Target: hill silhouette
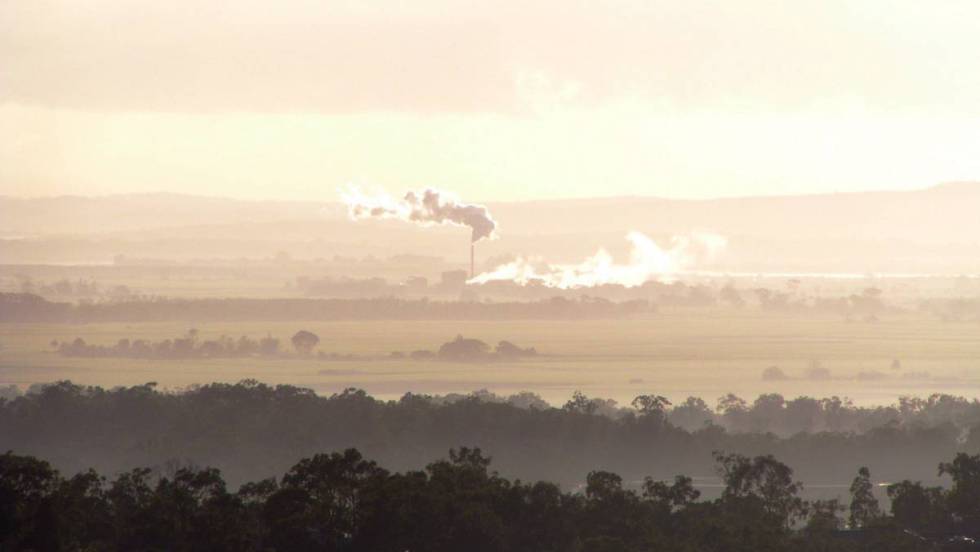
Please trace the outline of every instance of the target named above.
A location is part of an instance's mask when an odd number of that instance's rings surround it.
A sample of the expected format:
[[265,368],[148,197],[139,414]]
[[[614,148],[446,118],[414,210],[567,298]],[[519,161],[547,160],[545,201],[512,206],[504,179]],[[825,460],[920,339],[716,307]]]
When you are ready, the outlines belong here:
[[[500,239],[477,245],[478,259],[510,255],[531,255],[557,262],[576,262],[602,248],[622,259],[629,253],[625,233],[636,230],[664,244],[674,235],[708,231],[729,237],[729,251],[708,269],[735,271],[809,271],[955,273],[977,271],[980,192],[980,182],[947,183],[922,190],[688,200],[641,197],[622,197],[493,203],[488,205],[500,226]],[[298,259],[340,255],[440,254],[453,261],[466,261],[469,253],[465,231],[454,227],[420,228],[390,220],[350,221],[339,203],[251,201],[166,194],[97,197],[0,198],[0,256],[8,263],[58,263],[109,262],[117,254],[139,258],[141,251],[153,251],[155,256],[179,261],[196,258],[261,258],[285,251]]]

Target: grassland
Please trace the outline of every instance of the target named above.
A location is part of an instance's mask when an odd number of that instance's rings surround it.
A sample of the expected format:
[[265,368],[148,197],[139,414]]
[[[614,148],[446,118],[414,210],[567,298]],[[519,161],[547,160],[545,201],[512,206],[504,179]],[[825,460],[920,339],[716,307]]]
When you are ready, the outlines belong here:
[[[420,393],[465,392],[485,388],[503,395],[523,390],[535,391],[552,403],[561,404],[576,390],[626,403],[638,394],[656,392],[678,401],[691,394],[711,402],[729,391],[750,399],[761,393],[775,392],[790,396],[848,396],[859,404],[891,403],[899,396],[944,392],[973,397],[980,388],[980,327],[975,323],[947,323],[916,316],[889,318],[877,323],[848,323],[836,318],[782,317],[749,312],[715,313],[677,310],[644,320],[469,322],[396,321],[197,324],[160,323],[65,325],[0,325],[0,384],[27,385],[63,379],[105,386],[130,385],[154,381],[169,389],[197,384],[253,378],[270,383],[288,383],[311,387],[324,394],[354,386],[381,397],[397,397],[408,391]],[[356,361],[333,361],[299,357],[196,360],[189,361],[110,358],[66,358],[52,351],[49,342],[81,337],[90,343],[111,345],[121,338],[159,340],[182,335],[190,327],[198,327],[201,340],[223,335],[260,337],[270,334],[288,344],[288,338],[299,329],[311,330],[322,338],[318,351],[356,355]],[[458,363],[385,359],[390,352],[437,348],[458,333],[493,343],[505,339],[537,348],[541,356],[512,362]],[[789,379],[765,382],[760,375],[769,366],[778,366]],[[813,379],[805,376],[815,360],[830,372],[830,379]],[[902,367],[891,367],[896,358]]]

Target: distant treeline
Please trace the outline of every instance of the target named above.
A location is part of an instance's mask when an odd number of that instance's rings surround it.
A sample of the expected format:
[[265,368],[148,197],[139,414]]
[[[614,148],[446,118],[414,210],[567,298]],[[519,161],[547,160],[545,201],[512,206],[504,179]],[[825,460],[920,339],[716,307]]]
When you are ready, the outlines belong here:
[[[179,360],[186,359],[267,357],[278,357],[287,355],[280,347],[280,340],[270,335],[259,339],[243,336],[235,338],[223,335],[215,339],[198,339],[198,330],[190,329],[184,336],[156,341],[122,338],[113,345],[90,344],[80,337],[70,341],[53,340],[51,344],[59,354],[69,357],[167,359]],[[423,360],[434,359],[465,362],[503,360],[509,360],[538,355],[534,347],[522,348],[507,340],[500,341],[493,349],[484,341],[458,335],[454,340],[444,343],[437,352],[421,349],[406,353],[399,351],[392,352],[385,358]],[[299,330],[290,341],[297,354],[308,359],[321,339],[317,335],[305,330]],[[319,351],[315,357],[324,360],[363,360],[372,358]]]
[[[573,485],[589,469],[608,469],[633,481],[645,475],[667,477],[680,472],[700,476],[714,472],[709,459],[712,451],[725,450],[748,455],[776,454],[808,481],[841,481],[850,476],[841,466],[866,465],[887,481],[936,478],[930,466],[957,453],[980,451],[977,403],[953,398],[904,402],[895,409],[859,409],[836,399],[775,402],[770,395],[751,405],[729,399],[697,429],[680,427],[696,399],[671,409],[658,395],[638,396],[631,409],[620,409],[615,417],[600,415],[607,402],[577,394],[561,408],[552,408],[527,392],[502,402],[484,395],[443,398],[407,394],[397,401],[381,401],[353,389],[327,397],[302,388],[245,381],[238,384],[213,384],[177,392],[160,392],[152,384],[108,390],[63,382],[33,389],[27,394],[0,401],[0,450],[13,450],[45,458],[70,474],[92,466],[107,473],[177,460],[219,467],[235,483],[281,473],[300,458],[322,451],[356,447],[391,469],[417,469],[434,456],[461,442],[491,451],[501,472],[525,480],[547,479]],[[802,405],[816,405],[810,415],[824,419],[817,426],[807,422]],[[771,426],[800,431],[785,438],[766,432]],[[714,421],[733,425],[728,430]]]
[[861,467],[850,485],[848,507],[837,499],[805,501],[792,469],[773,457],[717,453],[712,456],[723,486],[719,498],[704,501],[689,476],[679,475],[666,482],[647,476],[636,490],[613,471],[589,470],[582,492],[569,492],[550,482],[509,480],[490,469],[491,459],[479,449],[462,447],[421,469],[392,474],[354,449],[302,458],[280,476],[244,484],[235,491],[229,489],[219,469],[174,465],[164,470],[130,469],[109,480],[92,469],[65,479],[43,459],[9,453],[0,456],[0,549],[54,551],[64,550],[210,552],[296,552],[331,551],[370,552],[647,552],[651,551],[758,552],[836,551],[897,552],[977,550],[971,537],[980,537],[980,456],[959,455],[938,467],[954,481],[949,491],[905,480],[888,486],[891,515],[884,513],[872,493],[871,472]]
[[211,340],[197,340],[195,334],[157,341],[123,338],[118,340],[116,344],[107,346],[87,343],[83,338],[76,338],[71,341],[51,341],[58,353],[68,357],[109,358],[182,359],[199,358],[235,358],[260,356],[271,357],[281,354],[279,339],[269,336],[257,339],[242,335],[237,339],[226,336]]
[[618,302],[591,298],[571,299],[557,297],[533,302],[485,302],[410,300],[393,298],[355,299],[316,299],[312,298],[264,299],[236,298],[186,299],[163,298],[126,300],[78,304],[49,301],[38,295],[17,293],[0,293],[0,322],[37,322],[70,323],[161,321],[318,320],[401,320],[421,319],[440,320],[614,318],[644,316],[656,311],[656,306],[645,300]]
[[[876,322],[881,315],[901,311],[883,301],[881,289],[867,288],[859,294],[837,297],[808,296],[765,288],[741,290],[728,286],[716,289],[701,285],[649,283],[625,290],[658,290],[657,294],[641,297],[608,293],[608,286],[587,290],[551,290],[551,296],[542,298],[540,289],[533,297],[502,301],[406,299],[393,296],[366,298],[177,298],[134,296],[119,296],[98,301],[54,302],[33,293],[0,293],[0,322],[55,322],[76,323],[99,322],[282,320],[458,320],[612,318],[642,317],[656,312],[658,306],[721,307],[737,309],[751,307],[766,311],[790,314],[812,313],[839,316],[849,320]],[[980,316],[974,303],[964,300],[950,303],[931,303],[922,307],[924,311],[946,317],[949,310],[956,310],[959,317]],[[483,285],[466,289],[477,296]]]

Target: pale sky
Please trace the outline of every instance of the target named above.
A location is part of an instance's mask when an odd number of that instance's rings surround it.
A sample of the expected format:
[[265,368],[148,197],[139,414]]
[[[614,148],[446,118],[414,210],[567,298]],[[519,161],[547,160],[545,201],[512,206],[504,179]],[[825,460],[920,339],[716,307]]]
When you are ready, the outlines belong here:
[[334,200],[337,188],[349,183],[392,190],[436,186],[476,200],[637,195],[696,198],[723,196],[920,188],[950,180],[980,180],[980,3],[975,0],[669,1],[389,1],[205,2],[0,0],[0,194],[23,196],[82,195],[163,191],[235,197]]

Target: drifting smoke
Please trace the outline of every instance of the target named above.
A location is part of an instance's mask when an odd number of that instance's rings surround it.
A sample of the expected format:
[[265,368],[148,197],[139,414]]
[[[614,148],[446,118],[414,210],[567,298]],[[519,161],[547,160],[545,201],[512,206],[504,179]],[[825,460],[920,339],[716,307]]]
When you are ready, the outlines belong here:
[[385,194],[370,196],[363,195],[356,188],[349,188],[340,193],[348,207],[350,216],[356,220],[371,218],[392,218],[423,225],[450,224],[468,227],[472,230],[471,241],[476,242],[482,239],[493,238],[496,224],[486,208],[480,205],[462,203],[452,194],[432,189],[426,189],[418,193],[410,191],[400,200],[396,200]]
[[632,245],[629,264],[616,264],[606,251],[602,250],[579,264],[544,264],[522,259],[500,266],[492,271],[478,275],[470,281],[479,284],[495,281],[510,281],[523,285],[535,283],[549,287],[564,289],[616,284],[631,287],[639,286],[650,280],[668,280],[700,263],[710,261],[727,245],[727,238],[712,234],[697,234],[672,238],[670,247],[665,249],[646,236],[638,232],[632,232],[626,236]]

